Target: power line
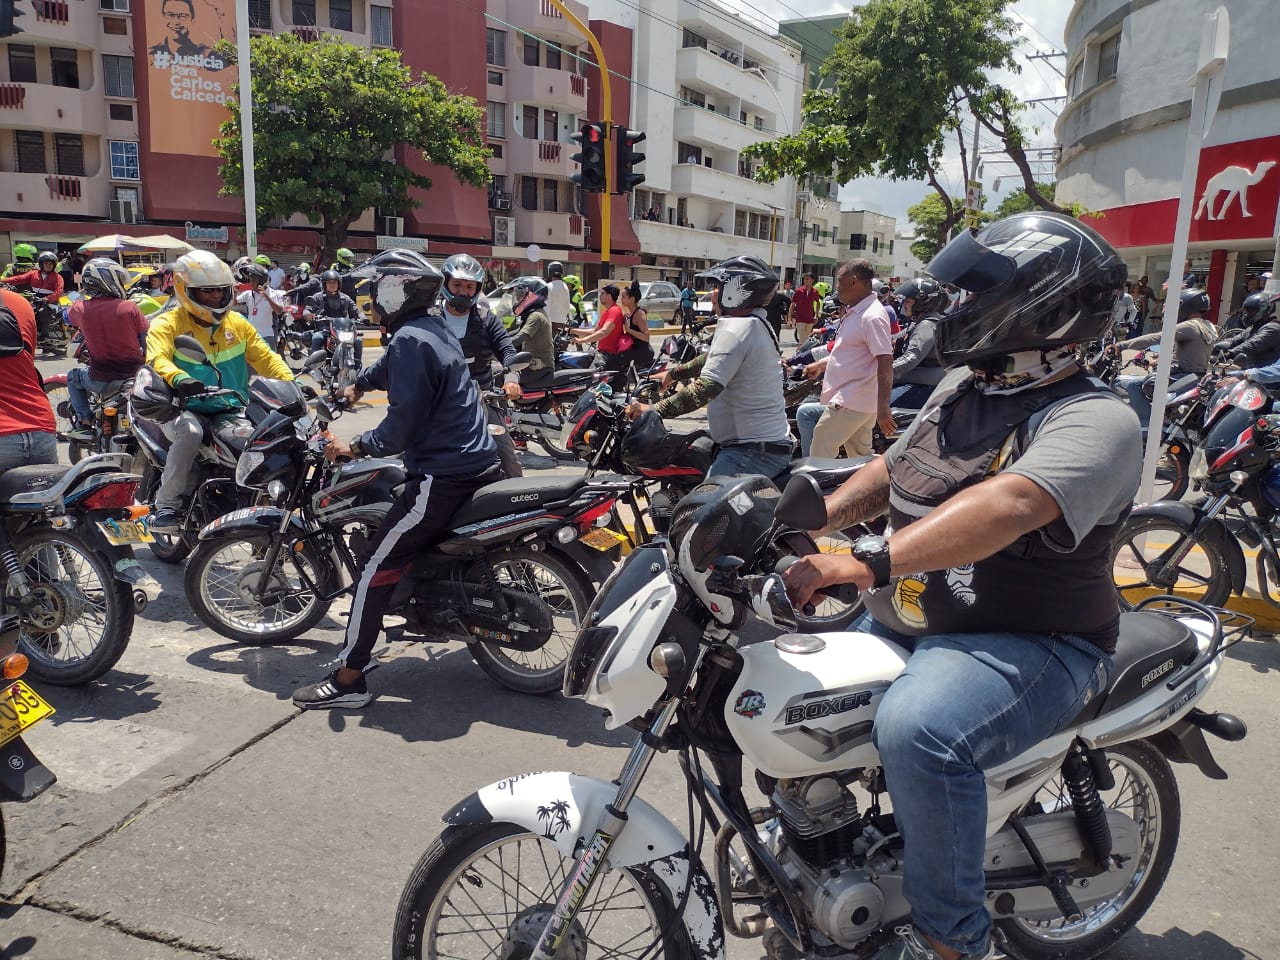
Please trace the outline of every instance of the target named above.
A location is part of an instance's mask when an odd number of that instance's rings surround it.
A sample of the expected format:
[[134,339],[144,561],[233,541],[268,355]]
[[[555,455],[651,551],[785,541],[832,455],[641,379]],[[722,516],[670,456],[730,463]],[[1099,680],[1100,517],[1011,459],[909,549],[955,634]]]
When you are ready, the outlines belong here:
[[1025,26],[1035,33],[1049,45],[1051,50],[1056,50],[1057,46],[1055,42],[1051,40],[1028,20],[1015,8],[1010,8],[1010,12]]

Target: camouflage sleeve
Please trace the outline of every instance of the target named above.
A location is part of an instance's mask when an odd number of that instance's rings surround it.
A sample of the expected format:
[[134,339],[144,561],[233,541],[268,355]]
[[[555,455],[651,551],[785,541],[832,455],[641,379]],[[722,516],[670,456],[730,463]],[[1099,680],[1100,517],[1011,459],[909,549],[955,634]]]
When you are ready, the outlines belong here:
[[686,363],[673,366],[668,372],[673,381],[680,382],[692,379],[698,376],[706,363],[708,353],[703,353]]
[[706,377],[699,377],[692,382],[682,386],[673,394],[655,405],[654,410],[664,419],[681,415],[703,407],[723,391],[723,385]]

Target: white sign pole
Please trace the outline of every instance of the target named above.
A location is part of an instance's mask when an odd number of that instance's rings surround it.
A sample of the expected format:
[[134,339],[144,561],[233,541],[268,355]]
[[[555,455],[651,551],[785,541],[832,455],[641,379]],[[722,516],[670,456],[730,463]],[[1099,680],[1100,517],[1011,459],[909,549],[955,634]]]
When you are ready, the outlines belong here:
[[1220,5],[1214,13],[1208,15],[1202,39],[1197,71],[1191,79],[1194,89],[1189,120],[1180,197],[1176,220],[1151,413],[1138,498],[1138,502],[1149,502],[1152,496],[1156,469],[1162,446],[1162,431],[1182,288],[1183,267],[1186,257],[1201,147],[1210,130],[1221,93],[1221,73],[1227,60],[1229,21],[1226,8]]
[[252,97],[250,63],[250,31],[248,13],[248,0],[235,0],[238,73],[242,144],[243,187],[245,206],[246,255],[253,258],[257,253],[256,194]]

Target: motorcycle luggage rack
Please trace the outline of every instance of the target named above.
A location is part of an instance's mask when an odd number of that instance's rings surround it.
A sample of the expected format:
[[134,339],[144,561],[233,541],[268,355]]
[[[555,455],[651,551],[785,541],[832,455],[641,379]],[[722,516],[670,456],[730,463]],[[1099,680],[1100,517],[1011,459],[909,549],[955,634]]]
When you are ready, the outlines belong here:
[[1196,674],[1227,649],[1251,635],[1255,620],[1247,615],[1224,608],[1209,606],[1174,595],[1159,595],[1144,599],[1134,607],[1135,611],[1147,612],[1179,620],[1190,618],[1201,621],[1211,626],[1212,636],[1208,651],[1194,660],[1179,676],[1169,682],[1169,689],[1175,689]]

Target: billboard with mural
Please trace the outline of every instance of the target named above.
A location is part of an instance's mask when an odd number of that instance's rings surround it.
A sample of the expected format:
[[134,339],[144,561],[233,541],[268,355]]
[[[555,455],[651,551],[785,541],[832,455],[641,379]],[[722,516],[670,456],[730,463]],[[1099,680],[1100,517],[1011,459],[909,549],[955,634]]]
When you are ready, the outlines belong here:
[[235,41],[235,0],[145,0],[151,150],[155,152],[216,157],[212,141],[218,134],[219,124],[230,116],[225,103],[231,96],[236,73],[234,66],[212,50],[219,40]]

